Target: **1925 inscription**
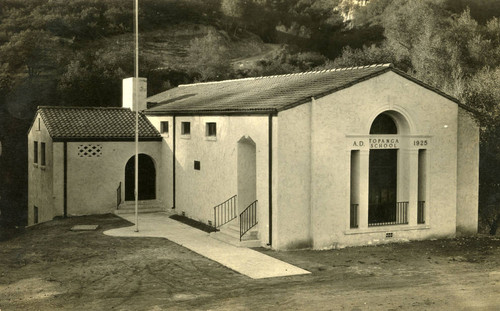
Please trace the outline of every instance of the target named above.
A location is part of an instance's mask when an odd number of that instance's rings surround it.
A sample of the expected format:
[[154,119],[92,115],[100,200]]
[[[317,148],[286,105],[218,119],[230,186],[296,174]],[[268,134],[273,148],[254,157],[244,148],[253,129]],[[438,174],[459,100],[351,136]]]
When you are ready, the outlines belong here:
[[426,139],[424,140],[414,140],[413,144],[415,145],[413,146],[427,146],[428,142]]

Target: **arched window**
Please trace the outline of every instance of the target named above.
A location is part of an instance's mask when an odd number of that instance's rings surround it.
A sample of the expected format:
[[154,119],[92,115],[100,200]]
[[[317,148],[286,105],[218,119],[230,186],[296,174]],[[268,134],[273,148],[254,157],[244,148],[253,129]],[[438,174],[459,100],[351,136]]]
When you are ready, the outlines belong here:
[[398,130],[397,126],[392,117],[385,113],[381,113],[383,114],[378,115],[373,122],[370,129],[370,134],[398,134]]

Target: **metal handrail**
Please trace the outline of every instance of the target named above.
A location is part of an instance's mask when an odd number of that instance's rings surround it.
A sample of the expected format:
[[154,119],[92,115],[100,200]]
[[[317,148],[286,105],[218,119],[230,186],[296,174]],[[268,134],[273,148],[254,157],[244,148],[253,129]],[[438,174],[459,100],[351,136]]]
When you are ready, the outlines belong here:
[[404,224],[408,224],[408,219],[407,215],[408,207],[409,202],[405,201],[406,202],[396,202],[396,204],[395,209],[390,211],[390,213],[387,217],[387,220],[385,221],[372,222],[368,224],[369,227],[376,226],[395,225]]
[[237,195],[235,195],[223,202],[215,206],[214,207],[214,223],[213,225],[215,229],[229,222],[237,217],[236,204],[236,199]]
[[117,210],[122,201],[121,200],[121,187],[122,183],[120,181],[118,187],[116,191],[117,197]]
[[246,233],[251,229],[258,223],[257,218],[257,200],[256,200],[248,206],[239,216],[240,220],[240,241],[245,233]]

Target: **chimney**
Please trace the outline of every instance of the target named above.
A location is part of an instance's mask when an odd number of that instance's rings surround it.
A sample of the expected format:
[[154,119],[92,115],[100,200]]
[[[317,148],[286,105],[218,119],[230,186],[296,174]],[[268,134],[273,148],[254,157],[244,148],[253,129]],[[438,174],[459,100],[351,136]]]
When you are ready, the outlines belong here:
[[[137,109],[135,104],[133,104],[135,100],[134,94],[135,90],[135,83],[133,82],[137,79],[132,77],[130,78],[123,79],[122,88],[122,107],[126,108],[130,108],[132,111],[136,111]],[[142,111],[147,108],[147,104],[146,100],[147,96],[147,78],[137,78],[138,84],[138,111]]]

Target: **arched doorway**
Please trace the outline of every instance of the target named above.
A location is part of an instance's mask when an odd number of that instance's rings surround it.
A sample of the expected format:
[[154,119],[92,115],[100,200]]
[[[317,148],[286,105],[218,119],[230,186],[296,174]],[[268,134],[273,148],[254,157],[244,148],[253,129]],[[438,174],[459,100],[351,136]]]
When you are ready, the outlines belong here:
[[240,213],[256,200],[256,143],[249,137],[243,137],[238,141],[237,152],[237,181],[238,213]]
[[397,135],[399,134],[398,124],[389,113],[380,113],[374,120],[370,129],[370,136],[375,138],[370,139],[369,170],[369,194],[368,221],[369,225],[378,225],[396,222],[398,216],[398,166],[399,140]]
[[[138,177],[139,188],[138,199],[141,200],[152,200],[156,198],[156,173],[154,161],[151,157],[145,154],[139,154]],[[125,168],[125,201],[135,200],[134,192],[135,184],[135,156],[132,156],[128,161]]]

